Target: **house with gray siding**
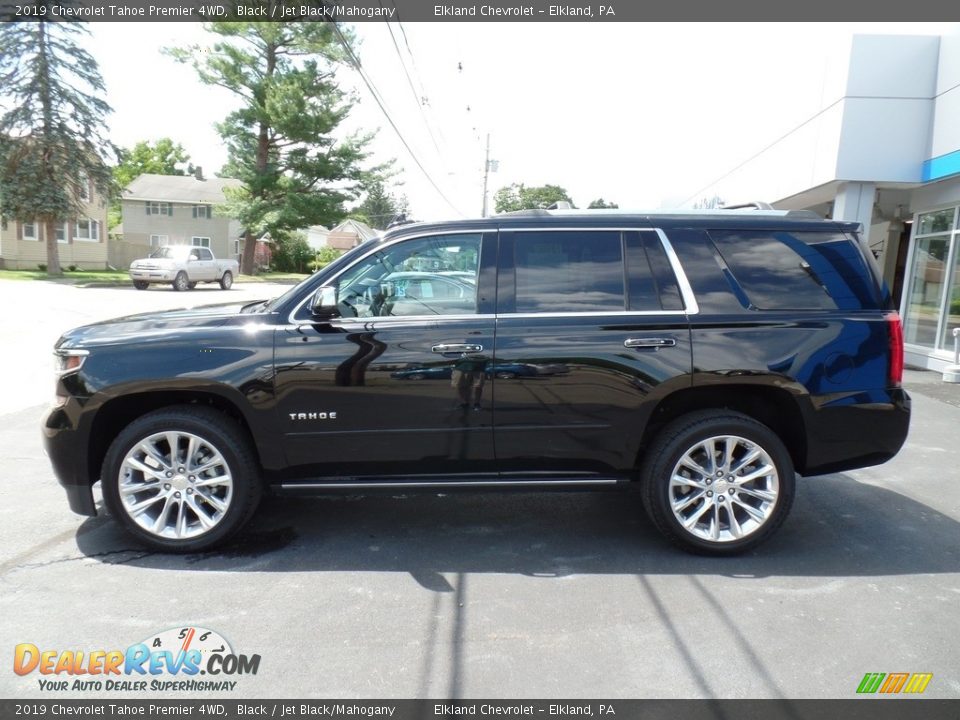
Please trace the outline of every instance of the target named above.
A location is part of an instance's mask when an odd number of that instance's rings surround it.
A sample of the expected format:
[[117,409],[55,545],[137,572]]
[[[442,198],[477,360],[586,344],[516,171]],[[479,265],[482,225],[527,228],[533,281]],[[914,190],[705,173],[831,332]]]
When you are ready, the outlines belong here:
[[115,265],[123,266],[137,257],[143,257],[157,247],[165,245],[190,245],[210,248],[216,257],[238,259],[241,249],[241,226],[235,219],[216,215],[214,209],[226,201],[225,188],[240,188],[240,180],[225,178],[206,178],[199,169],[194,175],[176,176],[149,174],[140,175],[123,191],[121,203],[123,233],[122,240],[112,241],[111,260]]

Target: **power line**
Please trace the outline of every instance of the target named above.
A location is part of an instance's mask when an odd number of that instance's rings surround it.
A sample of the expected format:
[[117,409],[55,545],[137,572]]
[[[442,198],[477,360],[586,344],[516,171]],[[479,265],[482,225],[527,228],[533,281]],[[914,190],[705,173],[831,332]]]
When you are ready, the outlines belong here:
[[445,202],[456,212],[463,217],[464,215],[454,203],[450,200],[428,172],[409,144],[386,108],[385,103],[372,81],[363,69],[351,46],[342,33],[336,22],[330,21],[338,40],[347,54],[349,62],[360,75],[368,89],[389,123],[413,160],[425,177]]

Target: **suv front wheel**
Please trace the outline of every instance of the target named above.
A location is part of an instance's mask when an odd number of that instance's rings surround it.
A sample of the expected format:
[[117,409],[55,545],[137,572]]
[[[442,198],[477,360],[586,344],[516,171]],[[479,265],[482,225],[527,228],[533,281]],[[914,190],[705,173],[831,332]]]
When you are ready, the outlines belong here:
[[781,440],[771,429],[747,416],[733,411],[720,410],[695,412],[678,418],[663,429],[646,452],[642,470],[642,495],[646,511],[657,528],[676,545],[690,552],[709,555],[732,555],[752,549],[770,537],[782,524],[790,511],[795,491],[795,473],[790,456]]
[[148,413],[133,422],[119,434],[108,450],[103,465],[101,478],[104,500],[111,514],[145,545],[164,552],[196,552],[220,543],[239,529],[253,514],[261,496],[261,480],[256,470],[258,464],[240,427],[228,416],[207,407],[181,406]]

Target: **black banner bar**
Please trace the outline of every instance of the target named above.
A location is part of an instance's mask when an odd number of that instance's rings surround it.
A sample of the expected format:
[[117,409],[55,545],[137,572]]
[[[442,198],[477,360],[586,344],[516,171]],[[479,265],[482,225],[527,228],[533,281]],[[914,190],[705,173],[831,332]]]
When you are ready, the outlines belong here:
[[304,700],[282,699],[260,700],[211,699],[203,700],[116,700],[112,699],[58,700],[0,700],[0,718],[7,720],[30,718],[34,720],[52,720],[56,718],[189,718],[207,720],[211,718],[275,718],[281,720],[388,718],[392,720],[450,720],[454,718],[606,718],[612,720],[857,720],[957,720],[960,716],[960,700],[936,700],[866,697],[846,700],[462,700]]
[[860,21],[868,17],[871,21],[960,21],[960,3],[946,3],[941,0],[915,0],[907,4],[896,0],[806,0],[802,3],[764,0],[728,0],[720,4],[714,0],[603,0],[599,2],[579,0],[490,0],[486,2],[452,2],[440,0],[360,0],[340,2],[336,0],[0,0],[0,21],[53,20],[103,22],[199,22],[216,20],[372,22],[417,22],[436,21],[459,22],[519,22],[732,21]]

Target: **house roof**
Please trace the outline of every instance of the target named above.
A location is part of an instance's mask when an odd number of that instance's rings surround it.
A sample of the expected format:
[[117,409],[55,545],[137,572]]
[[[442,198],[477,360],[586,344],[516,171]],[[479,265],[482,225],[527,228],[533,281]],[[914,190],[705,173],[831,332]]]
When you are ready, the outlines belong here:
[[364,241],[377,237],[379,233],[364,223],[354,219],[347,219],[330,230],[331,233],[343,232],[341,233],[352,233],[357,235]]
[[177,176],[150,174],[141,174],[123,192],[122,199],[194,203],[204,203],[217,204],[225,202],[224,187],[238,188],[243,185],[238,179],[213,177],[199,180],[193,175]]

